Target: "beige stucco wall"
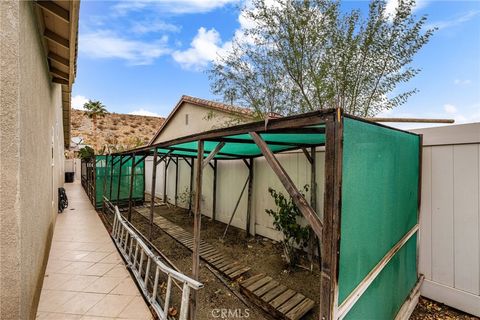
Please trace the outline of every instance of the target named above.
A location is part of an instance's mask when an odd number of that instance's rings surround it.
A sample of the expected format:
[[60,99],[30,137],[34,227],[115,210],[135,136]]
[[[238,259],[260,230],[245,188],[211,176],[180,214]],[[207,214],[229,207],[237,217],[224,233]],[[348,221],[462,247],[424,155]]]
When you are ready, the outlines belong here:
[[[153,143],[157,143],[177,138],[218,128],[223,127],[227,124],[233,125],[234,124],[238,124],[238,117],[235,116],[226,112],[216,111],[212,112],[212,109],[195,105],[188,103],[183,103],[176,112],[163,129],[160,135]],[[188,115],[188,125],[186,122],[186,115]]]
[[2,0],[0,6],[0,175],[0,319],[34,319],[41,287],[57,210],[57,188],[63,184],[63,135],[60,85],[51,83],[47,67],[47,62],[42,46],[32,2],[9,0]]

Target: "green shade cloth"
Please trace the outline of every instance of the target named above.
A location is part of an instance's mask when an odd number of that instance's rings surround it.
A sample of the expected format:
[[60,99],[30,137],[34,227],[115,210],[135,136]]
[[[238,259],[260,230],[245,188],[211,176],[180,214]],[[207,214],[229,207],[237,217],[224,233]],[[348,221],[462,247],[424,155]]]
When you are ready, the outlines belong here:
[[[104,182],[105,184],[106,196],[113,202],[117,201],[120,165],[119,157],[114,157],[113,174],[111,178],[112,160],[112,156],[96,156],[96,206],[101,208],[104,192]],[[133,186],[132,201],[140,201],[144,199],[144,192],[145,188],[144,181],[144,174],[145,170],[144,165],[144,161],[138,162],[142,157],[138,156],[134,160],[138,163],[135,168],[135,173]],[[133,163],[131,158],[122,165],[120,184],[120,192],[119,201],[124,202],[129,200],[130,184]],[[110,182],[112,179],[112,192],[110,196]]]
[[[419,161],[419,136],[351,119],[344,118],[344,134],[342,184],[341,229],[339,272],[339,305],[343,302],[353,290],[396,243],[417,224]],[[394,257],[347,315],[347,319],[393,319],[413,287],[417,279],[416,260],[416,236],[414,236]]]

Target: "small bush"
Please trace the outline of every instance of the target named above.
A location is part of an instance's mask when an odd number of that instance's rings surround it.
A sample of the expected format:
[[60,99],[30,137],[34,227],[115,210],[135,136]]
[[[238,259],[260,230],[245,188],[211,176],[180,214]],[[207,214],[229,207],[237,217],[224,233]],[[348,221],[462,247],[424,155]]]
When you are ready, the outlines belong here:
[[[287,264],[291,267],[296,265],[299,257],[295,246],[298,246],[302,248],[306,247],[309,237],[309,226],[303,227],[297,223],[297,218],[301,216],[301,213],[298,208],[294,203],[291,197],[287,198],[280,192],[277,191],[270,187],[268,191],[273,198],[277,207],[276,210],[268,209],[264,211],[275,219],[273,222],[275,229],[283,233],[283,238],[282,243]],[[308,192],[308,184],[303,187],[304,192]]]

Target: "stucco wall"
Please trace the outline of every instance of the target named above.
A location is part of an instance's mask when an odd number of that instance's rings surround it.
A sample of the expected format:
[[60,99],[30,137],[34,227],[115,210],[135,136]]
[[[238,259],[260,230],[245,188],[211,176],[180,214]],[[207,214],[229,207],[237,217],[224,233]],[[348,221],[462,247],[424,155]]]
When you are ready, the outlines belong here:
[[57,188],[63,184],[63,167],[64,159],[61,96],[60,85],[50,83],[46,59],[43,49],[32,2],[9,0],[0,2],[0,80],[0,106],[1,110],[0,125],[0,165],[1,169],[0,190],[0,229],[0,290],[0,319],[34,319],[41,287],[57,210]]
[[[218,111],[212,112],[212,109],[190,104],[191,103],[184,103],[179,108],[163,129],[160,135],[153,143],[157,143],[196,133],[198,133],[225,126],[226,123],[238,124],[236,117],[231,115],[231,114]],[[188,114],[188,125],[186,122],[186,117]]]

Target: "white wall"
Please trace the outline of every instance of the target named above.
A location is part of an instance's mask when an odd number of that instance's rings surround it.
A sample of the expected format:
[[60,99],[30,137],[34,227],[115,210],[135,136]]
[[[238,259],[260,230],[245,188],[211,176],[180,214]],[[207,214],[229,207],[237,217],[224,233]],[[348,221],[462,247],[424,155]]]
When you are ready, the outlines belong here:
[[[268,191],[269,186],[288,195],[281,183],[263,158],[254,159],[254,176],[251,223],[250,229],[252,233],[279,240],[281,235],[274,229],[271,217],[264,210],[276,207]],[[231,215],[248,175],[248,169],[242,160],[218,161],[217,178],[217,195],[216,220],[226,223],[230,220]],[[296,185],[300,189],[306,184],[310,185],[310,166],[303,152],[291,152],[287,154],[277,155],[281,163]],[[208,165],[203,171],[202,204],[202,214],[212,218],[213,200],[213,169]],[[324,163],[324,151],[317,151],[317,211],[322,217],[323,213]],[[248,186],[243,195],[231,224],[233,226],[246,230],[247,197]],[[178,195],[189,189],[190,180],[190,166],[183,160],[179,160]],[[169,203],[174,203],[175,187],[175,164],[171,161],[167,173],[167,198]],[[163,198],[164,172],[164,162],[157,166],[156,191],[156,197]],[[146,158],[145,174],[146,192],[151,193],[152,159]],[[188,208],[188,203],[179,203],[181,207]],[[310,199],[309,191],[305,198]]]
[[480,123],[474,124],[419,130],[415,132],[424,134],[422,177],[422,202],[420,216],[420,233],[419,272],[424,274],[426,279],[421,289],[422,295],[480,317],[480,216],[479,209],[480,187]]

